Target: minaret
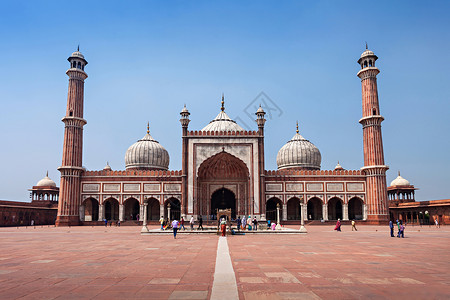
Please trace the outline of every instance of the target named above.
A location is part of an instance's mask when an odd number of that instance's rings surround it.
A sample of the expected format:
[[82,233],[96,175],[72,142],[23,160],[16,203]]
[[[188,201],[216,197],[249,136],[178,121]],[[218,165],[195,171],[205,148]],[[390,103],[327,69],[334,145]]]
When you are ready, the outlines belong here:
[[265,117],[264,117],[266,113],[260,105],[256,113],[255,114],[257,117],[256,121],[258,126],[258,168],[259,168],[258,172],[260,177],[259,180],[260,185],[259,188],[260,209],[261,217],[260,221],[266,221],[265,214],[266,209],[265,194],[265,169],[264,146],[264,125],[266,121]]
[[65,125],[63,151],[62,164],[58,169],[61,173],[61,178],[58,211],[56,226],[62,226],[79,225],[80,221],[79,216],[79,210],[81,202],[80,193],[80,178],[83,171],[82,160],[83,126],[87,123],[83,118],[84,86],[84,80],[89,76],[83,71],[87,63],[82,54],[80,53],[79,48],[67,59],[70,63],[70,68],[65,72],[69,77],[69,81],[66,116],[61,120]]
[[364,166],[362,169],[366,175],[366,196],[367,220],[377,222],[387,221],[389,215],[388,208],[386,178],[386,171],[389,167],[385,165],[381,128],[381,123],[384,119],[380,114],[377,86],[377,75],[380,71],[375,66],[375,62],[378,58],[372,51],[368,50],[366,45],[366,49],[362,54],[358,62],[361,66],[361,70],[356,75],[361,79],[362,89],[362,117],[358,122],[362,124],[363,130]]
[[188,125],[190,121],[189,116],[190,114],[188,110],[185,105],[180,113],[181,119],[180,117],[180,122],[182,126],[182,182],[181,211],[181,215],[185,217],[188,213],[188,202],[187,204],[188,199],[187,195],[188,191],[187,184],[188,159],[188,136],[187,138],[188,130]]

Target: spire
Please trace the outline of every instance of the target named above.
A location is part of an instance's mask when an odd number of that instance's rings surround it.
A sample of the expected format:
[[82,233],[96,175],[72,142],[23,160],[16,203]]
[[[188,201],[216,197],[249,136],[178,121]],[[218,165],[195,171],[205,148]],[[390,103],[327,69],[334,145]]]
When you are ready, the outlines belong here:
[[149,123],[148,121],[147,128],[147,134],[149,134]]
[[298,121],[296,123],[296,133],[299,134]]
[[367,51],[368,49],[368,45],[366,40],[365,45]]
[[78,43],[77,51],[79,52],[80,45]]
[[221,109],[221,111],[224,111],[225,110],[224,105],[224,93],[222,93]]
[[400,171],[398,171],[398,176],[400,176]]
[[47,178],[48,176],[48,171],[47,169],[46,176]]

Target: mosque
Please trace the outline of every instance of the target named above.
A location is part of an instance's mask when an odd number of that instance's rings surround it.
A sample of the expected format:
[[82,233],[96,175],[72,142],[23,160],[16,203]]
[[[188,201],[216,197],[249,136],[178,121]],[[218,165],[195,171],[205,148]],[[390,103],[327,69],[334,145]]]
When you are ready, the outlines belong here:
[[377,75],[380,71],[375,65],[378,56],[366,48],[358,60],[361,68],[357,74],[362,84],[362,117],[359,121],[363,130],[364,164],[360,170],[345,170],[338,164],[334,170],[321,170],[321,153],[315,145],[299,133],[298,127],[291,140],[281,147],[276,158],[278,170],[265,170],[264,142],[265,110],[260,106],[255,113],[256,129],[248,132],[228,116],[225,110],[224,99],[216,117],[202,129],[189,129],[190,113],[185,106],[180,113],[182,148],[182,170],[169,170],[170,153],[150,133],[149,127],[143,137],[128,148],[125,154],[125,170],[114,170],[108,165],[102,170],[93,171],[84,169],[82,159],[83,127],[87,121],[83,118],[84,82],[88,76],[84,68],[88,63],[79,49],[68,58],[70,66],[66,73],[69,77],[67,108],[63,121],[65,125],[62,164],[59,168],[61,175],[56,226],[78,225],[105,220],[135,220],[144,221],[157,220],[162,216],[169,218],[191,217],[208,219],[219,209],[231,208],[232,216],[254,215],[259,220],[276,220],[277,213],[283,221],[308,220],[362,220],[374,224],[386,222],[389,217],[386,181],[386,166],[384,160],[381,125],[384,119],[380,113],[377,89]]

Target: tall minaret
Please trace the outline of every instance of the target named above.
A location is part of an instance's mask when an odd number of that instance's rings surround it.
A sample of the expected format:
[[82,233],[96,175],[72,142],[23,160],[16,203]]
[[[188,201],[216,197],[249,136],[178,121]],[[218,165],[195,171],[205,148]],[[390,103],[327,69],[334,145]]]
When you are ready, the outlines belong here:
[[362,90],[362,117],[359,121],[363,127],[364,166],[362,169],[366,175],[366,196],[367,220],[377,222],[388,220],[388,208],[386,178],[386,171],[389,167],[385,165],[381,128],[381,123],[384,119],[380,114],[378,98],[377,83],[377,75],[380,71],[375,66],[375,62],[378,58],[372,51],[368,50],[366,44],[366,49],[362,54],[358,62],[361,66],[361,70],[356,75],[361,78]]
[[181,215],[186,218],[186,215],[189,213],[188,208],[188,199],[187,195],[188,191],[187,179],[188,165],[188,126],[190,122],[189,116],[190,114],[188,110],[185,105],[180,113],[181,119],[180,117],[180,122],[182,126],[182,180],[181,211]]
[[71,67],[65,72],[69,77],[69,82],[66,114],[62,121],[65,125],[62,164],[58,169],[61,173],[61,178],[58,211],[56,226],[63,226],[78,225],[80,221],[79,216],[79,211],[81,199],[80,196],[80,178],[83,171],[82,160],[83,126],[87,123],[83,118],[84,86],[84,81],[88,76],[84,71],[87,62],[81,52],[80,54],[79,49],[68,58]]
[[260,220],[265,222],[266,218],[265,213],[266,212],[265,191],[265,169],[264,146],[264,125],[266,121],[264,117],[266,113],[260,105],[256,113],[255,114],[257,117],[256,121],[258,126],[258,163],[259,185],[259,197],[260,201],[259,205],[260,209]]

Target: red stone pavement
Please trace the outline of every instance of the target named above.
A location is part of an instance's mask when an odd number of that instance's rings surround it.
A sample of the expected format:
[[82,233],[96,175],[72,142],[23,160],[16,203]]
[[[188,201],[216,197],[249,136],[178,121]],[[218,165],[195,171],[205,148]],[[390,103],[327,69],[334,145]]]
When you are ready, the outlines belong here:
[[[211,294],[218,239],[216,235],[180,234],[175,241],[171,235],[140,235],[140,227],[85,227],[64,228],[47,227],[25,228],[0,228],[0,299],[178,299],[207,299]],[[389,237],[388,228],[373,226],[359,226],[359,231],[353,233],[348,226],[343,226],[343,232],[332,231],[333,226],[309,226],[307,235],[253,235],[229,236],[227,240],[236,277],[240,299],[450,299],[450,227],[407,227],[405,239]]]

